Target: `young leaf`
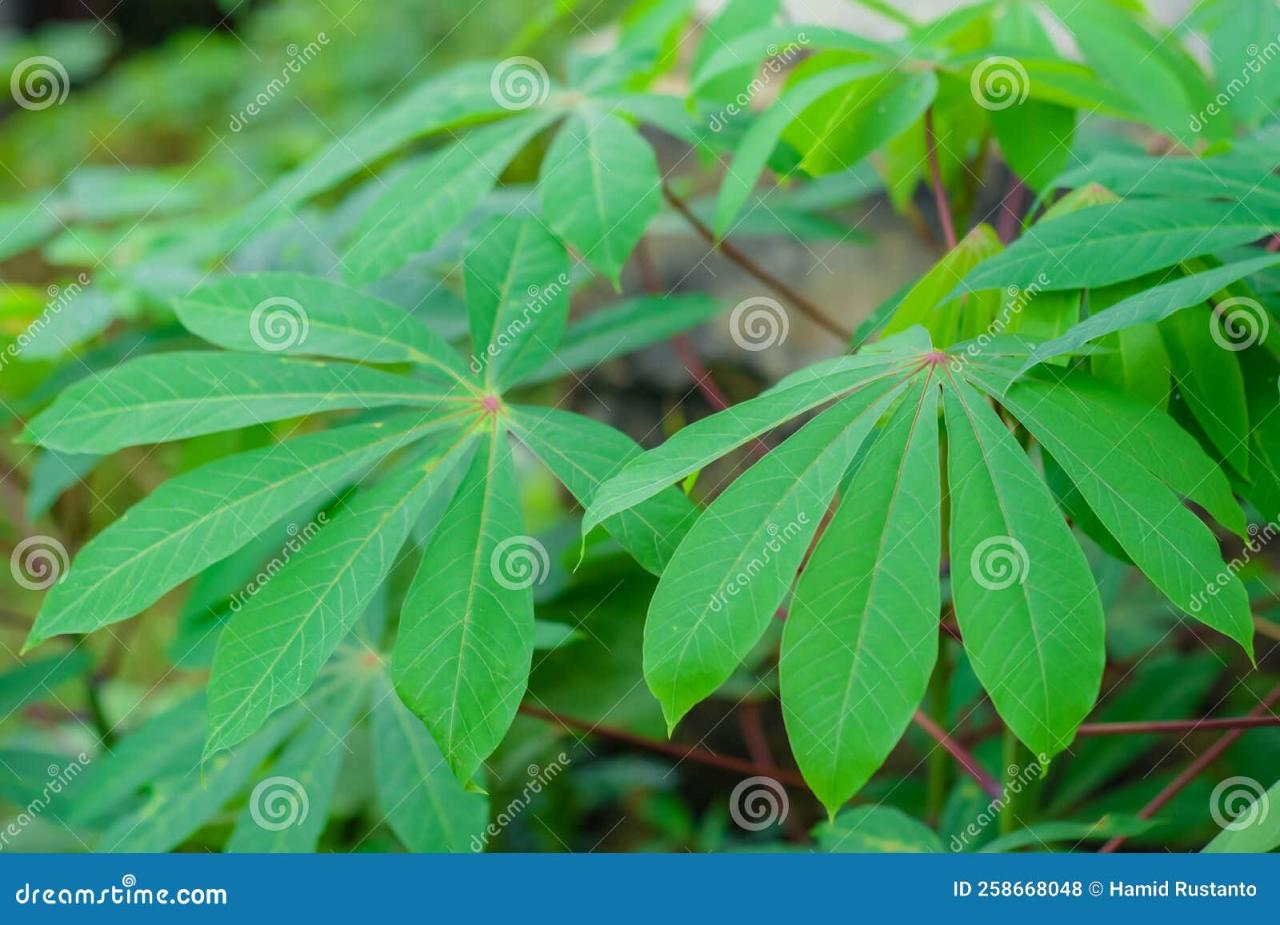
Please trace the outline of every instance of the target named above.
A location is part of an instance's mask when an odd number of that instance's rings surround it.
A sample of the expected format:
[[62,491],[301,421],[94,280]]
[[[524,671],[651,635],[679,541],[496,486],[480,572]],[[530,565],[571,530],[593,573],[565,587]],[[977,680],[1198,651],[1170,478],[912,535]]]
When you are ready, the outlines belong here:
[[169,441],[329,410],[377,408],[392,405],[415,405],[443,412],[460,409],[464,398],[435,384],[358,366],[264,356],[210,352],[173,352],[144,357],[78,382],[63,391],[52,405],[29,422],[22,439],[64,451],[109,453],[126,446]]
[[[601,485],[641,453],[639,446],[621,433],[589,418],[552,409],[512,406],[510,422],[513,431],[565,486],[584,507],[589,505]],[[696,518],[696,508],[682,492],[672,487],[607,520],[603,526],[648,570],[659,575]]]
[[1008,429],[984,399],[967,384],[955,380],[945,392],[951,514],[950,540],[952,591],[966,653],[1001,717],[1024,744],[1046,760],[1066,747],[1097,698],[1105,658],[1103,609],[1094,578],[1081,550],[1047,488]]
[[403,604],[400,631],[393,653],[392,676],[401,698],[426,724],[459,780],[467,783],[506,733],[526,688],[533,648],[533,608],[531,586],[546,576],[545,550],[525,533],[510,446],[504,429],[495,422],[472,462],[432,539]]
[[803,427],[736,480],[702,514],[677,549],[654,594],[645,628],[644,665],[646,682],[661,704],[670,731],[691,706],[713,693],[725,681],[758,639],[790,588],[801,561],[846,469],[890,403],[905,386],[878,382],[846,397]]
[[896,745],[925,691],[937,655],[941,510],[938,453],[937,382],[925,375],[908,393],[860,463],[797,585],[785,625],[779,670],[784,717],[792,750],[807,781],[831,815],[866,783]]
[[182,582],[234,552],[271,525],[309,501],[326,497],[395,450],[450,422],[450,418],[424,421],[414,413],[381,421],[310,434],[264,448],[225,457],[169,480],[91,540],[79,553],[69,571],[48,591],[28,641],[28,647],[59,633],[87,632],[137,614]]
[[661,207],[661,179],[654,154],[648,143],[624,119],[586,105],[571,115],[547,151],[539,181],[542,211],[553,230],[581,252],[584,259],[618,284],[620,271],[651,220]]
[[283,272],[220,277],[199,287],[175,303],[179,319],[188,330],[207,341],[230,350],[250,352],[262,351],[344,358],[366,363],[417,363],[453,378],[466,377],[466,367],[456,351],[415,317],[397,306],[325,279]]
[[451,436],[423,459],[401,468],[371,487],[360,491],[268,582],[231,618],[219,639],[209,682],[209,729],[204,751],[206,758],[241,741],[261,727],[270,715],[305,693],[321,669],[351,629],[394,564],[402,545],[434,490],[443,483],[474,440],[470,431]]
[[931,829],[894,807],[882,805],[851,808],[841,813],[833,820],[822,823],[815,829],[814,834],[822,851],[835,853],[942,853],[944,848],[939,838]]

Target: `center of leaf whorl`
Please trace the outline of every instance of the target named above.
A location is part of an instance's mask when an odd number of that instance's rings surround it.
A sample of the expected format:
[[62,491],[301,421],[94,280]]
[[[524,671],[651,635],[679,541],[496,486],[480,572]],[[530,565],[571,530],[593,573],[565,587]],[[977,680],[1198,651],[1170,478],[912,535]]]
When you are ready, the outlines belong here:
[[949,358],[947,354],[943,351],[937,350],[933,350],[924,355],[924,362],[929,365],[937,366],[948,362]]
[[485,412],[489,414],[495,414],[501,409],[501,399],[495,395],[486,395],[481,400],[481,405]]

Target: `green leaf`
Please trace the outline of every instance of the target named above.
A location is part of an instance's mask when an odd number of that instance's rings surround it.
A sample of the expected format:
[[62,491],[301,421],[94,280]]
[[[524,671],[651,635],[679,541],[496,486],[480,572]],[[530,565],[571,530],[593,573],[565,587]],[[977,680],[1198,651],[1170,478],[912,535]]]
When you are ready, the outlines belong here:
[[939,838],[931,829],[897,809],[886,805],[851,808],[839,814],[833,821],[821,823],[814,831],[820,850],[833,853],[942,853],[944,848]]
[[741,140],[728,167],[717,195],[715,229],[717,236],[722,237],[729,232],[734,220],[753,191],[783,133],[801,112],[847,83],[883,73],[886,66],[883,62],[868,62],[834,68],[788,86],[777,102],[756,119]]
[[790,745],[805,779],[832,815],[870,779],[900,739],[927,686],[937,654],[940,599],[939,572],[941,526],[937,382],[926,375],[909,391],[863,459],[799,579],[785,625],[779,670],[783,708]]
[[481,793],[466,792],[454,776],[423,723],[403,706],[389,685],[384,682],[377,689],[373,715],[374,774],[378,799],[389,825],[408,850],[415,852],[450,852],[475,851],[482,838],[488,815],[487,799]]
[[995,231],[987,224],[979,224],[939,260],[906,294],[883,329],[883,336],[888,336],[921,324],[929,332],[933,343],[941,347],[950,346],[968,329],[978,333],[988,327],[1001,306],[1001,295],[983,292],[966,292],[948,300],[947,296],[953,292],[956,282],[985,260],[1003,250]]
[[645,630],[644,665],[646,682],[662,705],[669,731],[692,706],[712,693],[725,681],[759,638],[790,588],[801,561],[846,469],[884,411],[903,388],[886,381],[872,384],[847,397],[804,426],[735,481],[705,510],[676,550],[653,595]]
[[67,819],[72,826],[92,824],[108,816],[120,814],[139,790],[157,781],[169,779],[187,772],[197,765],[204,731],[205,695],[200,692],[151,717],[138,728],[122,738],[109,753],[90,763],[79,782]]
[[[1178,392],[1218,452],[1242,476],[1248,476],[1248,445],[1250,429],[1244,381],[1234,345],[1218,331],[1219,321],[1203,306],[1200,310],[1178,313],[1162,321],[1158,327],[1171,360]],[[1266,310],[1254,301],[1253,317]],[[1269,321],[1263,317],[1258,323],[1264,325]]]
[[427,251],[472,212],[494,186],[507,166],[532,137],[552,122],[553,115],[537,112],[474,129],[389,183],[364,214],[343,257],[343,277],[354,285],[363,285],[377,280],[401,266],[414,253]]
[[1075,189],[1089,183],[1098,184],[1124,196],[1157,196],[1161,197],[1247,200],[1266,203],[1270,207],[1280,206],[1280,179],[1273,176],[1268,168],[1245,163],[1234,163],[1221,157],[1202,159],[1190,157],[1152,157],[1106,152],[1064,173],[1053,182],[1055,186]]
[[220,637],[209,681],[209,729],[204,751],[206,758],[245,739],[263,725],[271,714],[304,694],[334,651],[347,635],[393,566],[403,544],[435,489],[445,482],[474,439],[470,431],[451,436],[426,457],[393,472],[376,485],[359,491],[231,618]]
[[1078,351],[1092,340],[1136,325],[1154,323],[1188,307],[1206,302],[1214,295],[1233,283],[1280,263],[1280,256],[1269,255],[1233,263],[1185,276],[1147,288],[1091,315],[1059,337],[1035,347],[1019,374],[1050,358]]
[[787,48],[796,46],[813,50],[821,49],[857,52],[882,58],[878,68],[885,71],[907,46],[901,43],[886,43],[866,38],[842,29],[805,24],[801,25],[771,25],[752,30],[720,45],[705,61],[692,77],[692,94],[698,96],[702,87],[729,72],[739,69],[745,64],[759,62],[766,57]]
[[493,90],[495,63],[474,61],[430,77],[390,105],[378,109],[319,154],[278,179],[246,208],[242,216],[223,233],[226,246],[234,247],[276,215],[354,175],[415,138],[426,136],[453,126],[491,116],[507,114]]
[[[1160,479],[1177,474],[1179,490],[1186,491],[1185,472],[1172,473],[1164,466],[1177,467],[1178,454],[1157,456],[1139,440],[1128,442],[1129,452],[1117,453],[1117,446],[1126,446],[1102,428],[1108,410],[1087,400],[1073,388],[1061,387],[1061,402],[1055,407],[1045,407],[1037,393],[1024,393],[1025,384],[1018,383],[999,398],[1037,440],[1050,451],[1102,523],[1149,579],[1179,608],[1239,642],[1251,654],[1253,629],[1246,591],[1236,576],[1223,564],[1214,534]],[[1216,507],[1227,524],[1238,525],[1239,518],[1219,500]],[[1076,411],[1069,427],[1063,413],[1069,400]],[[1181,456],[1185,464],[1199,466],[1198,456]],[[1132,454],[1148,462],[1135,467]],[[1078,426],[1086,418],[1098,427]],[[1151,411],[1152,420],[1158,420],[1159,412]]]
[[590,106],[584,106],[571,115],[552,143],[544,159],[539,182],[542,211],[553,230],[582,253],[583,259],[619,285],[620,271],[651,220],[661,208],[661,180],[655,155],[647,142],[625,120]]
[[1097,587],[1086,560],[1047,488],[1012,435],[987,402],[966,384],[956,381],[946,392],[949,473],[951,578],[956,613],[971,666],[1009,727],[1043,762],[1069,745],[1081,720],[1092,710],[1099,688],[1105,659],[1103,610]]
[[661,342],[713,319],[723,307],[717,299],[698,293],[630,298],[605,307],[569,324],[560,345],[541,367],[521,379],[521,385],[545,382],[579,370],[593,370],[613,359],[628,355],[642,348]]
[[88,653],[84,648],[78,646],[65,652],[39,659],[19,663],[0,674],[0,721],[10,718],[15,712],[28,703],[43,700],[53,695],[57,687],[68,680],[88,671],[91,664]]
[[[600,486],[641,453],[640,447],[619,431],[586,417],[556,410],[524,406],[510,406],[510,425],[513,431],[565,486],[584,507],[589,506]],[[698,515],[696,508],[682,492],[672,487],[606,520],[604,526],[643,567],[659,575]]]
[[536,220],[512,216],[498,217],[477,227],[468,240],[464,266],[468,316],[472,340],[471,370],[484,373],[491,388],[515,382],[545,363],[561,338],[568,310],[570,290],[569,261],[563,245]]
[[29,422],[22,439],[63,451],[109,453],[127,446],[170,441],[323,411],[405,405],[421,406],[442,413],[461,409],[466,399],[435,384],[359,366],[265,356],[211,352],[175,352],[146,356],[79,381],[62,392],[51,406]]
[[903,369],[904,360],[902,356],[869,354],[840,359],[840,368],[823,370],[827,373],[782,381],[756,398],[734,406],[731,413],[719,414],[701,420],[679,431],[659,447],[635,459],[602,486],[584,516],[582,527],[584,535],[610,517],[648,498],[746,442],[813,408],[860,388],[865,388]]
[[426,724],[459,780],[467,782],[502,739],[525,691],[533,650],[533,608],[531,586],[546,577],[546,551],[533,538],[526,536],[510,448],[505,431],[496,423],[477,453],[432,538],[403,605],[400,630],[393,653],[392,676],[401,698]]
[[1073,849],[1083,842],[1104,840],[1119,836],[1128,837],[1139,835],[1161,825],[1161,821],[1157,819],[1146,819],[1135,816],[1116,816],[1108,815],[1092,821],[1047,821],[1028,826],[998,837],[979,848],[981,853],[995,853],[1010,852],[1029,847],[1037,851],[1048,851],[1054,843],[1070,842]]
[[175,776],[154,782],[147,800],[137,811],[117,821],[105,831],[96,847],[98,851],[133,853],[156,853],[172,851],[191,835],[213,819],[233,795],[242,787],[261,763],[298,724],[301,718],[300,711],[295,710],[279,716],[263,730],[231,752],[216,757],[201,767],[194,763]]
[[228,852],[257,853],[303,853],[314,852],[327,822],[334,789],[343,760],[350,750],[345,741],[366,701],[368,675],[338,682],[334,690],[315,700],[309,711],[310,719],[285,747],[279,758],[255,785],[248,802],[224,848]]
[[286,273],[265,273],[218,278],[199,287],[175,303],[179,319],[188,330],[216,346],[253,353],[261,351],[345,358],[365,363],[417,363],[456,379],[466,376],[466,367],[457,352],[408,311],[326,279]]
[[932,70],[907,70],[855,80],[832,97],[816,103],[814,108],[826,117],[822,125],[809,124],[809,113],[802,113],[795,124],[807,129],[800,168],[817,177],[852,168],[871,153],[915,124],[933,101],[938,91],[938,78]]
[[306,435],[271,446],[223,458],[171,479],[96,536],[80,551],[68,572],[48,592],[28,640],[28,647],[59,633],[88,632],[139,613],[180,583],[231,554],[279,520],[307,502],[327,497],[391,452],[448,423],[449,419],[425,420],[415,413],[390,419]]
[[31,479],[26,500],[25,511],[27,520],[33,523],[49,510],[63,493],[83,481],[103,458],[97,454],[65,453],[54,450],[46,450],[39,453],[31,472]]
[[1268,234],[1272,224],[1280,225],[1280,211],[1272,219],[1238,203],[1196,202],[1132,199],[1080,210],[1036,224],[1005,250],[970,272],[955,293],[1013,285],[1025,288],[1036,282],[1044,290],[1090,288],[1119,282],[1205,254],[1254,241]]
[[1261,794],[1261,785],[1249,778],[1237,778],[1224,779],[1214,790],[1214,808],[1220,812],[1225,811],[1227,826],[1203,849],[1203,853],[1267,853],[1280,847],[1280,815],[1273,810],[1280,801],[1280,781]]

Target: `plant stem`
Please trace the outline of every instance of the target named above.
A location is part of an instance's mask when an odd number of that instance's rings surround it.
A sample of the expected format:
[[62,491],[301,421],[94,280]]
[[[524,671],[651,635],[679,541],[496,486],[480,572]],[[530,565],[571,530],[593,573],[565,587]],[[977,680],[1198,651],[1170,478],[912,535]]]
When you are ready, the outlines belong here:
[[[940,817],[948,794],[952,785],[951,762],[949,753],[941,749],[933,749],[928,756],[928,769],[926,811],[927,818],[935,822]],[[945,722],[950,714],[950,688],[952,668],[949,642],[944,637],[939,643],[938,658],[928,686],[931,711]]]
[[1179,720],[1119,722],[1091,724],[1082,724],[1077,731],[1077,736],[1125,735],[1176,732],[1189,732],[1228,729],[1245,729],[1280,726],[1280,715],[1252,716]]
[[927,156],[929,164],[932,186],[940,223],[948,250],[956,248],[957,240],[950,205],[942,178],[933,119],[933,109],[931,105],[925,111],[924,122]]
[[1000,834],[1008,834],[1025,825],[1020,815],[1021,806],[1012,784],[1022,768],[1023,748],[1020,741],[1007,726],[1003,733],[1003,744],[1002,755],[1004,767],[1005,786],[1003,790],[1005,800],[999,814],[998,827]]
[[976,780],[983,791],[993,798],[998,798],[1002,792],[999,782],[986,772],[977,761],[963,746],[950,736],[928,716],[918,709],[913,716],[913,721],[955,759],[962,769]]
[[[1241,728],[1235,728],[1225,734],[1192,761],[1190,765],[1163,789],[1137,813],[1138,818],[1149,819],[1168,803],[1240,737],[1245,730]],[[1250,716],[1261,716],[1271,713],[1271,708],[1280,698],[1280,685],[1276,685],[1267,695],[1260,704],[1250,711]],[[1102,846],[1099,853],[1113,853],[1126,841],[1126,836],[1116,836]]]
[[694,230],[706,242],[753,277],[793,304],[796,309],[834,336],[847,343],[852,337],[852,332],[835,321],[814,303],[785,282],[771,273],[726,239],[717,240],[713,231],[695,215],[685,202],[664,183],[663,192],[666,199]]

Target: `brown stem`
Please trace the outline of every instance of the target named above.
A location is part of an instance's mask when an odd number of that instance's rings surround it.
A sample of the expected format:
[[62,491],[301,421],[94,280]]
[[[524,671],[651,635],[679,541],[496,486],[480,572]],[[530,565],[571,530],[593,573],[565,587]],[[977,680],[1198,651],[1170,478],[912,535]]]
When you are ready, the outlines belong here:
[[[1244,733],[1244,728],[1233,728],[1222,736],[1199,756],[1183,771],[1138,812],[1138,818],[1149,819],[1169,802]],[[1280,685],[1276,685],[1259,705],[1249,712],[1250,717],[1265,715],[1280,697]],[[1126,841],[1126,836],[1118,836],[1103,844],[1100,853],[1113,853]]]
[[559,725],[567,730],[587,733],[674,758],[679,762],[689,760],[741,774],[768,776],[787,786],[805,790],[809,789],[798,772],[767,765],[760,765],[747,760],[718,754],[706,748],[656,740],[615,728],[594,724],[523,703],[519,708],[520,713]]
[[664,183],[663,192],[666,199],[694,230],[706,242],[753,277],[793,304],[796,309],[834,336],[847,343],[853,334],[831,318],[813,302],[782,280],[761,266],[726,238],[717,240],[713,231]]
[[765,732],[759,704],[753,701],[743,701],[738,708],[739,725],[751,759],[756,764],[766,766],[774,766],[774,762]]
[[916,710],[912,720],[941,747],[951,754],[958,764],[978,783],[985,793],[994,798],[999,798],[1002,792],[1000,783],[983,769],[973,756],[961,745],[951,737],[929,717],[920,710]]
[[1002,243],[1009,244],[1017,235],[1020,224],[1020,215],[1025,197],[1026,188],[1020,179],[1014,177],[1008,190],[1002,201],[999,215],[997,219],[997,234]]
[[934,198],[948,251],[958,244],[949,202],[942,178],[940,164],[937,152],[936,135],[934,127],[932,105],[925,110],[924,121],[927,155]]
[[1102,723],[1085,723],[1078,728],[1077,735],[1082,737],[1112,735],[1149,734],[1176,732],[1190,732],[1225,729],[1243,729],[1280,726],[1280,716],[1251,716],[1240,717],[1203,718],[1183,720],[1137,721]]

